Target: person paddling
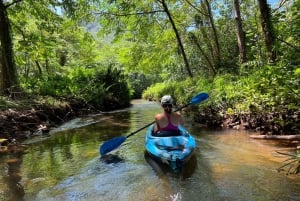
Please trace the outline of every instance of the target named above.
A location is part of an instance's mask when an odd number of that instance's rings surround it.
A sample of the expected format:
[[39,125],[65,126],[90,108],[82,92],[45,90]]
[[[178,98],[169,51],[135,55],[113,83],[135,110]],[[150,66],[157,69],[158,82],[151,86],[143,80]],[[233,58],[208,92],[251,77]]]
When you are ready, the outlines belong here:
[[164,133],[168,133],[169,136],[171,132],[173,135],[175,135],[179,132],[178,126],[183,124],[183,120],[180,113],[178,112],[174,112],[172,111],[173,105],[173,100],[171,96],[170,95],[166,95],[161,98],[161,105],[163,109],[163,112],[155,115],[154,131],[154,135],[164,135]]

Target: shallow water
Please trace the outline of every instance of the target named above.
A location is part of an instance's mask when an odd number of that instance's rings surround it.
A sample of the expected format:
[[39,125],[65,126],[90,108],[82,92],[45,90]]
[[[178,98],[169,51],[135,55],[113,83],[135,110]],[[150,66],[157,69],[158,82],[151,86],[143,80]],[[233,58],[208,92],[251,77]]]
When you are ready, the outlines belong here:
[[153,121],[154,114],[160,111],[160,107],[155,103],[137,100],[131,108],[104,114],[77,119],[69,122],[56,130],[54,134],[47,138],[39,137],[34,144],[28,144],[28,149],[24,155],[17,152],[0,157],[0,166],[1,170],[0,181],[0,201],[17,200],[58,201],[62,200],[79,201],[153,201],[177,200],[196,201],[232,201],[237,200],[258,201],[300,200],[300,176],[287,175],[283,172],[279,173],[276,170],[286,158],[276,154],[276,150],[284,150],[285,146],[275,141],[267,141],[250,139],[247,132],[231,130],[207,130],[192,123],[191,118],[184,114],[185,126],[195,137],[198,145],[194,155],[185,167],[182,172],[174,172],[154,162],[144,151],[144,130],[128,138],[122,146],[104,158],[99,156],[99,147],[103,142],[116,136],[127,135]]

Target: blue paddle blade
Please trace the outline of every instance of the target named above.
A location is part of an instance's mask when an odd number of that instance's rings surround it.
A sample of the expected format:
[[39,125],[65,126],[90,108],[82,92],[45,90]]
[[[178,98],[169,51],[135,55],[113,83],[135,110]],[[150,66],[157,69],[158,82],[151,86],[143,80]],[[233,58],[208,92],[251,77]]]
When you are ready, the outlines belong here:
[[99,150],[101,155],[104,155],[117,148],[126,140],[126,137],[122,136],[120,137],[116,137],[112,139],[105,142],[100,148],[100,150]]
[[209,95],[206,93],[201,93],[197,95],[193,97],[194,98],[190,101],[190,105],[191,104],[194,105],[192,104],[197,104],[209,98]]

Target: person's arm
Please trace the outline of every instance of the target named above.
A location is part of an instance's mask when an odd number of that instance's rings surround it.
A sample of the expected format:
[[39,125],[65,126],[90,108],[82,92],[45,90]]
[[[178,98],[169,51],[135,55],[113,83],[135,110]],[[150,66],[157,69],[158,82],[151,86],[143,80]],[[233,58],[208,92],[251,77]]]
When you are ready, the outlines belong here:
[[183,127],[184,121],[183,123],[183,119],[180,113],[178,111],[177,113],[178,117],[178,121],[179,125],[182,125]]
[[158,126],[156,122],[154,123],[153,132],[156,134],[158,131]]
[[160,127],[159,128],[158,119],[158,115],[155,116],[155,121],[153,129],[154,133],[157,133],[158,132]]

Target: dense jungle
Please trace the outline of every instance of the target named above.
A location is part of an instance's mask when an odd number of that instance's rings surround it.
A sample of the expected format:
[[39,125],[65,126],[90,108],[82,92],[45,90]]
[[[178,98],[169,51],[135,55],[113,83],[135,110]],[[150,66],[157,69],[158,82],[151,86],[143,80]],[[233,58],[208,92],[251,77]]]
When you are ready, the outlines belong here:
[[[198,92],[207,92],[210,96],[208,101],[184,110],[193,114],[195,123],[214,128],[250,129],[256,138],[287,140],[293,142],[298,149],[294,155],[300,162],[300,94],[299,90],[300,78],[300,0],[217,1],[213,0],[183,0],[107,1],[89,0],[81,1],[59,0],[0,0],[0,137],[1,153],[9,153],[9,147],[21,144],[23,140],[38,135],[48,135],[51,129],[75,117],[129,107],[131,100],[141,98],[152,101],[159,101],[163,95],[169,94],[174,97],[178,106],[184,104]],[[300,172],[299,165],[296,173]]]

